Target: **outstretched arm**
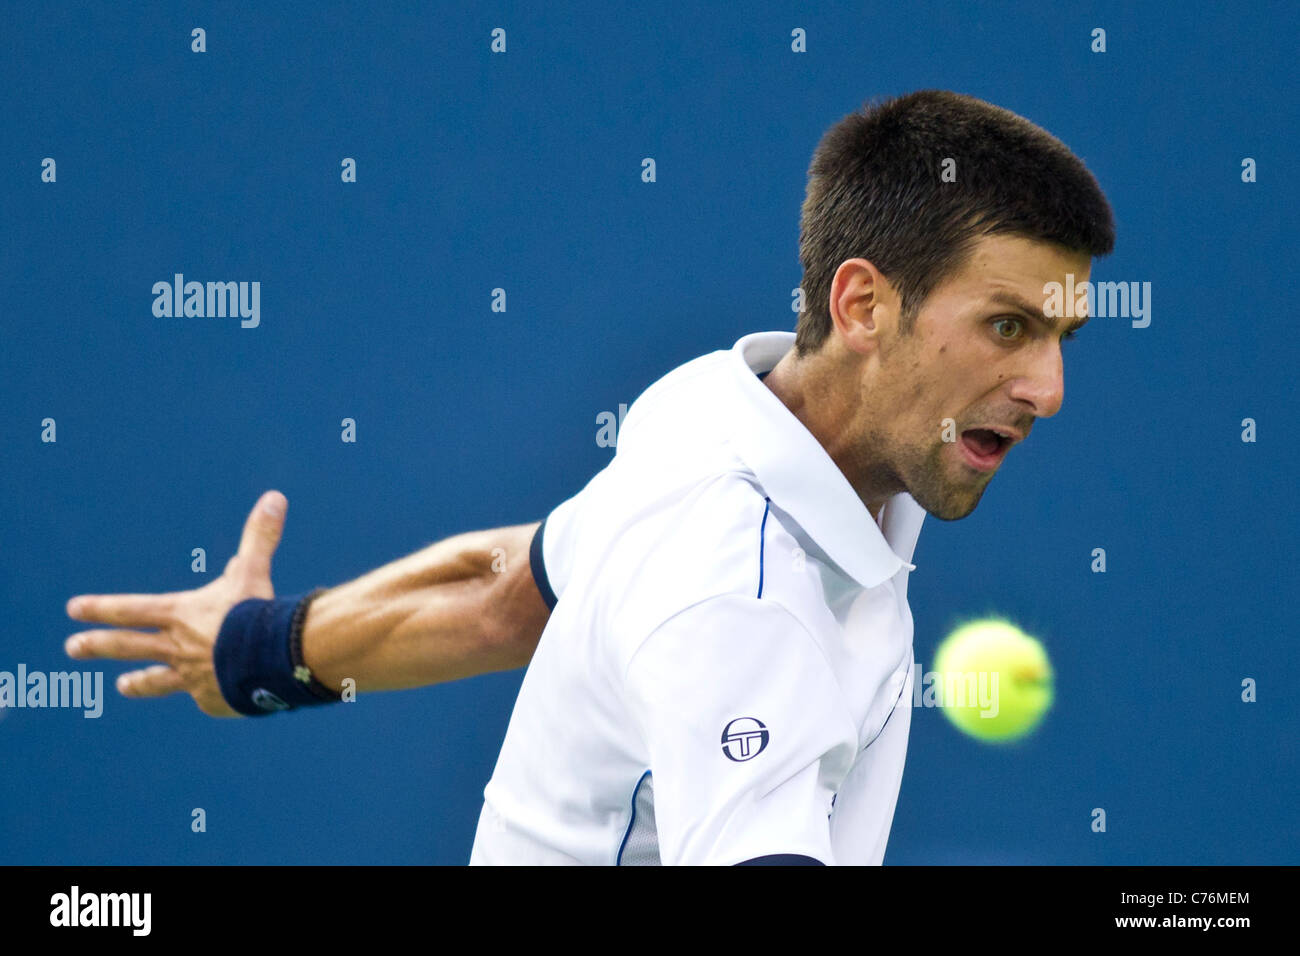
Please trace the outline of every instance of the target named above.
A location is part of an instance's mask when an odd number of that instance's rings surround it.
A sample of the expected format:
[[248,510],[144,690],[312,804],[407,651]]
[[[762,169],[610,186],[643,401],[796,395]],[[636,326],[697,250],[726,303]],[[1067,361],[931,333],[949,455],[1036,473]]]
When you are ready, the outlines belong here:
[[[303,629],[303,658],[319,681],[336,690],[350,677],[359,691],[415,687],[527,665],[550,613],[529,569],[529,547],[537,522],[452,536],[319,595],[309,606]],[[74,633],[65,644],[70,657],[163,661],[118,679],[118,689],[127,697],[153,697],[183,691],[190,694],[203,712],[213,716],[237,716],[221,695],[213,667],[213,646],[227,611],[246,598],[272,598],[271,559],[281,537],[287,503],[279,492],[266,492],[247,519],[237,554],[229,561],[221,577],[196,590],[152,595],[81,595],[68,601],[69,617],[113,626]]]
[[529,566],[529,545],[539,523],[534,523],[460,534],[438,542],[320,595],[309,606],[303,633],[304,660],[319,680],[336,691],[349,676],[357,681],[358,690],[384,690],[418,687],[527,665],[550,613],[539,592]]

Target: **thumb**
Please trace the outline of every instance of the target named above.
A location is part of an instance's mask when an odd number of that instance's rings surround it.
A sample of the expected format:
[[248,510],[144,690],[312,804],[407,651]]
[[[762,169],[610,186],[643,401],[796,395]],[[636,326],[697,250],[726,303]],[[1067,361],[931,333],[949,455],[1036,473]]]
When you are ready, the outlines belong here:
[[271,559],[281,539],[287,506],[287,499],[279,491],[269,491],[263,494],[248,516],[243,531],[237,555],[252,572],[269,574]]

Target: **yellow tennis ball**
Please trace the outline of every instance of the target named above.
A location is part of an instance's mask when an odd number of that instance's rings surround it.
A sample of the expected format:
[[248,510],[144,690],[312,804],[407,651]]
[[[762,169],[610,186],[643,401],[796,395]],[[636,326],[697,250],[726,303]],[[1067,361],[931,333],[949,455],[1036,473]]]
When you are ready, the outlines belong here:
[[1041,643],[1009,622],[1001,619],[980,619],[957,628],[939,646],[933,663],[938,699],[946,716],[962,732],[986,742],[1008,742],[1024,736],[1038,725],[1053,700],[1053,677],[1049,659]]

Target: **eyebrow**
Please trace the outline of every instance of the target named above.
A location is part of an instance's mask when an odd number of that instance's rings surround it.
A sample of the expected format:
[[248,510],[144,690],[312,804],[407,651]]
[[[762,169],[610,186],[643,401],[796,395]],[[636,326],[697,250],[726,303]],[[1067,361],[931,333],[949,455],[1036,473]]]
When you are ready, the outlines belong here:
[[[1000,290],[990,294],[991,301],[1016,309],[1051,332],[1056,332],[1057,325],[1044,315],[1041,308],[1035,308],[1032,303],[1011,292]],[[1068,333],[1077,330],[1086,324],[1090,317],[1082,317],[1066,326],[1064,331]]]

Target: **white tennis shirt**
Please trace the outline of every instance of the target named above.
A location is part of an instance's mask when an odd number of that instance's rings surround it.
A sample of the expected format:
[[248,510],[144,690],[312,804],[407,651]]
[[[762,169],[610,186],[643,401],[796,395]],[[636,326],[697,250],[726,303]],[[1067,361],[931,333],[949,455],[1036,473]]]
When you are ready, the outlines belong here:
[[794,344],[791,332],[759,332],[681,365],[651,385],[628,409],[611,463],[547,517],[534,544],[534,573],[553,610],[524,678],[483,806],[471,858],[472,864],[736,864],[766,857],[807,858],[826,864],[882,863],[901,781],[911,716],[913,623],[905,592],[924,511],[906,492],[887,500],[877,523],[818,441],[760,379]]

